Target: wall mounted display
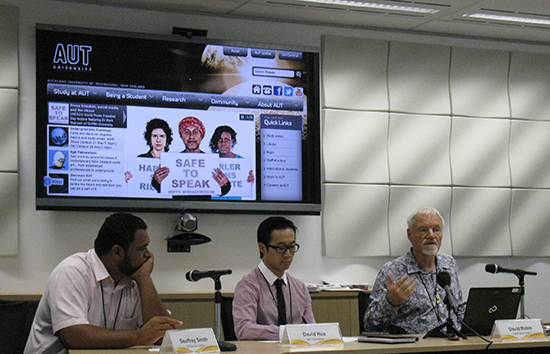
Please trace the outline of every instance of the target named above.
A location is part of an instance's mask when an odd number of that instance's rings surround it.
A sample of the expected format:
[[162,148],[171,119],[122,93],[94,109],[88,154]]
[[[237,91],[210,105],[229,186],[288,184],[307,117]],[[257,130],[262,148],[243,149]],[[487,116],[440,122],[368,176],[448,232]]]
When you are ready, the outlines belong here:
[[38,24],[36,31],[37,74],[36,91],[36,197],[37,209],[86,210],[112,210],[228,212],[319,214],[321,207],[320,150],[319,53],[315,48],[272,46],[247,43],[223,42],[202,38],[188,38],[176,35],[165,36],[64,27]]

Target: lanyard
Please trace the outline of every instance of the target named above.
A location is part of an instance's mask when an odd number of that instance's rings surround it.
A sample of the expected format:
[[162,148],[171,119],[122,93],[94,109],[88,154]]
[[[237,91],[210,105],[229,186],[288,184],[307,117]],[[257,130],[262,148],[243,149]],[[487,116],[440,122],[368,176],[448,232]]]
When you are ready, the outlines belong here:
[[[103,281],[100,281],[101,285],[102,301],[104,320],[104,328],[108,329],[107,326],[107,320],[105,304]],[[114,330],[116,326],[117,321],[123,295],[124,289],[124,287],[121,291],[121,292],[116,313],[115,318],[113,325],[111,329]]]
[[434,310],[434,311],[439,322],[441,322],[442,321],[441,316],[439,312],[439,304],[441,300],[440,296],[437,292],[437,286],[438,286],[436,281],[437,275],[437,267],[435,273],[431,273],[429,274],[432,278],[434,286],[434,294],[433,299],[426,284],[423,275],[420,271],[419,275],[422,283]]

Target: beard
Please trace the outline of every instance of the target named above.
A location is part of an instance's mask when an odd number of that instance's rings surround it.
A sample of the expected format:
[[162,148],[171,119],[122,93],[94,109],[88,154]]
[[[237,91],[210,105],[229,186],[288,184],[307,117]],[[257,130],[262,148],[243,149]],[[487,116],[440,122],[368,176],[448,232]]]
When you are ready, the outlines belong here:
[[126,276],[130,276],[138,270],[141,266],[136,267],[132,265],[130,259],[125,255],[121,262],[118,266],[119,267],[119,271]]
[[424,245],[423,243],[422,252],[423,254],[429,256],[433,256],[437,254],[439,250],[439,245],[434,243],[425,243]]

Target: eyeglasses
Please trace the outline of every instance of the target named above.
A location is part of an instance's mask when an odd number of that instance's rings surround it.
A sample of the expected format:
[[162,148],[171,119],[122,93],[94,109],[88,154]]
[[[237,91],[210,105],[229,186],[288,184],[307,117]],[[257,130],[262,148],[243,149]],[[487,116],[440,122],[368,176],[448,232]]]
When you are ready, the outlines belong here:
[[299,244],[295,244],[290,246],[275,246],[267,244],[266,245],[266,246],[269,250],[269,247],[274,248],[277,253],[280,254],[284,254],[288,251],[287,250],[292,254],[296,253],[299,250],[300,246]]

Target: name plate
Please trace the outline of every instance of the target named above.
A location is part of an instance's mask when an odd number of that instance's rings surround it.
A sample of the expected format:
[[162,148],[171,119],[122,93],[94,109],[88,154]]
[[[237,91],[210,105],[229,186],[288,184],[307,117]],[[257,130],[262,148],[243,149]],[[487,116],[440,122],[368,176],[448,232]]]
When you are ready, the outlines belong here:
[[220,350],[212,328],[197,328],[195,329],[173,330],[168,330],[165,335],[160,350],[161,353],[192,353],[199,352],[203,353],[216,352],[220,352]]
[[517,320],[495,320],[491,336],[491,340],[502,341],[531,340],[546,340],[547,338],[546,334],[543,328],[543,324],[541,319],[521,319]]
[[298,346],[334,346],[343,345],[342,335],[340,330],[339,323],[321,323],[317,324],[304,324],[286,325],[284,329],[281,344],[284,345],[290,345],[291,347]]

